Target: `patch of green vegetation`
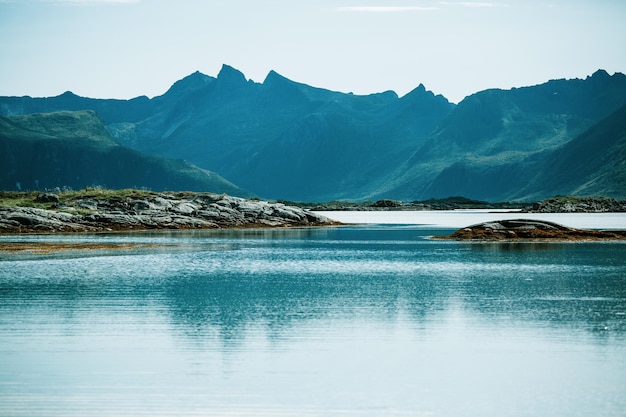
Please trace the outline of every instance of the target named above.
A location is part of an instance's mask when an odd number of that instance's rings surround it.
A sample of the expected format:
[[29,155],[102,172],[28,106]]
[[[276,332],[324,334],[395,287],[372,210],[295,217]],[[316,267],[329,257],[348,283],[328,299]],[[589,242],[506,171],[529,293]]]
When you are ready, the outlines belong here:
[[74,215],[87,215],[95,213],[97,213],[97,210],[95,210],[84,208],[77,208],[73,207],[71,208],[63,208],[58,210],[59,212],[66,213]]
[[[14,191],[0,191],[0,206],[7,207],[25,207],[47,209],[53,209],[65,206],[72,206],[74,201],[87,199],[102,200],[122,200],[130,198],[137,199],[153,197],[159,194],[148,190],[128,189],[114,190],[95,187],[88,187],[84,189],[76,191],[64,191],[52,193],[58,196],[59,202],[40,202],[36,199],[43,192],[37,191],[30,191],[26,192]],[[88,210],[83,214],[91,212]],[[75,209],[72,213],[77,213]]]
[[125,189],[115,190],[96,187],[88,187],[82,190],[62,192],[58,194],[60,202],[69,202],[82,199],[94,199],[101,200],[118,199],[137,198],[137,199],[157,196],[159,194],[153,191],[134,189]]
[[7,207],[24,207],[39,208],[46,209],[51,207],[54,203],[40,203],[35,201],[37,196],[41,193],[37,192],[29,192],[7,191],[0,191],[0,206]]
[[356,202],[335,200],[327,202],[322,203],[312,202],[301,202],[286,200],[278,200],[275,202],[284,204],[288,206],[294,206],[306,209],[319,208],[323,208],[331,210],[347,209],[351,208],[356,209],[367,207],[372,207],[370,206],[374,203],[370,201],[366,202]]

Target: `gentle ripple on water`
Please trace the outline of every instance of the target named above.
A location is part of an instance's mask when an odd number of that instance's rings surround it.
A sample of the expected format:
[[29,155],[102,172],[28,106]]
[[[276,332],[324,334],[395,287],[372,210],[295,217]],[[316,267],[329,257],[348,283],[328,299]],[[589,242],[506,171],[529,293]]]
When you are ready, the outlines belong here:
[[[389,226],[314,230],[152,234],[59,237],[70,240],[158,243],[166,246],[147,250],[4,257],[0,262],[0,415],[23,416],[121,415],[204,416],[535,416],[623,416],[626,397],[626,245],[598,243],[537,245],[497,245],[431,241],[424,237],[441,231]],[[60,239],[48,236],[22,239]]]

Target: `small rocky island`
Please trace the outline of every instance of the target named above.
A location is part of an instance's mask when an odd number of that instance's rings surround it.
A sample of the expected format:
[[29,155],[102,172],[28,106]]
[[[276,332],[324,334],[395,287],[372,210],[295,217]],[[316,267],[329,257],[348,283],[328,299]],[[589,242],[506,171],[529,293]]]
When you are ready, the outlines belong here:
[[196,229],[272,227],[325,226],[339,223],[307,210],[278,203],[246,199],[210,193],[161,193],[138,190],[89,190],[77,192],[57,193],[0,193],[0,234],[37,233],[99,232],[164,229]]
[[515,219],[485,222],[460,229],[451,235],[440,238],[455,240],[486,241],[583,241],[616,240],[626,239],[626,230],[605,231],[595,230],[570,228],[556,223],[539,220]]

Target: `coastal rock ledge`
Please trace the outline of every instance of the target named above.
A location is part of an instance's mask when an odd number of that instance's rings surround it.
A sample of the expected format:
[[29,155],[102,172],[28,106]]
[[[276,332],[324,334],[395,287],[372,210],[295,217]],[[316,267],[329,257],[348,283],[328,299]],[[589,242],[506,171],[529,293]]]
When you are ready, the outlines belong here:
[[51,206],[46,208],[28,207],[0,207],[0,233],[9,234],[21,233],[92,232],[164,229],[201,229],[224,228],[280,227],[325,226],[340,224],[325,217],[300,208],[280,204],[207,193],[181,193],[175,194],[153,193],[142,197],[84,198],[58,202],[51,198]]
[[552,222],[537,220],[515,219],[494,221],[477,224],[460,229],[451,235],[441,238],[456,240],[487,241],[583,241],[608,240],[619,240],[626,239],[626,230],[605,231],[584,229],[574,229]]

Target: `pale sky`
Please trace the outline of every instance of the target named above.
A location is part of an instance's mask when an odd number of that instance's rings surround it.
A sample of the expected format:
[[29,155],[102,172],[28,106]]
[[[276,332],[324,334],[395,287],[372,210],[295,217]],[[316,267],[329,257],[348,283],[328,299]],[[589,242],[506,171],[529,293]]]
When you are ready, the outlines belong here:
[[174,82],[195,71],[215,77],[224,63],[239,69],[250,79],[261,83],[271,69],[294,81],[332,90],[365,94],[393,90],[401,96],[423,83],[427,89],[456,102],[475,92],[489,88],[509,88],[538,84],[556,78],[584,78],[598,69],[626,73],[626,0],[479,0],[475,1],[395,0],[0,0],[0,95],[45,97],[58,95],[68,90],[85,97],[126,99],[142,95],[153,97],[164,93]]

